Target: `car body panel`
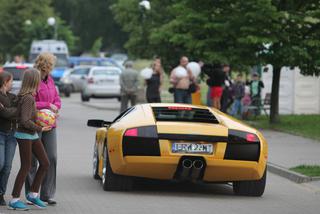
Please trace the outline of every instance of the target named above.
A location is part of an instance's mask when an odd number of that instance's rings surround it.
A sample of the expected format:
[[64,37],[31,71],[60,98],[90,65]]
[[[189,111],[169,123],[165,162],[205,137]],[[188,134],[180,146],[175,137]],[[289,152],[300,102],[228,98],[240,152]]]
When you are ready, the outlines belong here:
[[[265,139],[260,132],[248,126],[233,119],[217,110],[202,106],[197,106],[181,104],[144,104],[135,106],[132,111],[114,123],[108,128],[101,128],[96,131],[96,142],[99,146],[99,170],[98,174],[102,176],[102,165],[103,155],[102,151],[105,145],[107,145],[109,158],[113,172],[120,175],[157,179],[172,180],[175,175],[179,161],[184,156],[200,157],[205,160],[206,166],[202,180],[205,182],[222,182],[252,180],[257,180],[261,178],[266,168],[268,153],[268,147]],[[208,142],[198,141],[199,144],[208,143],[213,145],[213,154],[184,154],[172,152],[172,143],[176,140],[159,139],[160,156],[123,156],[123,149],[122,144],[124,132],[128,129],[136,127],[142,127],[144,126],[156,126],[158,134],[164,133],[168,134],[197,135],[207,135],[224,137],[228,138],[228,130],[233,129],[256,134],[260,142],[260,153],[257,161],[230,160],[225,159],[225,155],[228,142],[224,140],[213,142]],[[155,122],[151,107],[158,107],[161,106],[165,107],[170,106],[183,106],[195,108],[208,109],[218,118],[219,124],[198,123],[176,122]],[[190,142],[181,139],[180,142]]]

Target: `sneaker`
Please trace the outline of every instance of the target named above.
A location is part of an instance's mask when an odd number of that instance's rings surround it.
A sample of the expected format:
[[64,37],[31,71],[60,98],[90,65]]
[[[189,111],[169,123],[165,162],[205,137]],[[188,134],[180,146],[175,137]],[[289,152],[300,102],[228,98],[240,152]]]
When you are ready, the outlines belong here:
[[41,198],[42,201],[47,203],[49,205],[53,206],[57,204],[57,202],[53,199],[48,199],[42,200]]
[[46,208],[46,204],[41,200],[40,199],[39,197],[34,197],[36,198],[30,197],[29,193],[26,198],[27,199],[27,203],[30,204],[31,204],[37,207],[43,209],[41,208]]
[[2,195],[0,195],[0,206],[6,206],[6,201],[5,203],[4,196]]
[[26,204],[19,200],[13,203],[11,202],[9,202],[9,206],[8,209],[17,210],[25,211],[29,210],[29,208]]

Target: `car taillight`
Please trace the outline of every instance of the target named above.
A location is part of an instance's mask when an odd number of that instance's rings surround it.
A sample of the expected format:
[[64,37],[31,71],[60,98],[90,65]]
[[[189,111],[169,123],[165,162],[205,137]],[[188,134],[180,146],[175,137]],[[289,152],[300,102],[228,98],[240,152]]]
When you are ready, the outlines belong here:
[[126,130],[123,135],[122,149],[124,157],[125,156],[160,156],[160,150],[158,137],[157,130],[156,126],[143,126],[145,127],[141,127],[131,128]]
[[88,84],[94,84],[94,79],[92,77],[87,80]]
[[251,133],[248,133],[247,132],[246,137],[247,142],[257,142],[258,140],[256,135]]
[[136,128],[132,128],[134,129],[130,129],[126,130],[125,134],[123,135],[126,136],[130,136],[137,137],[138,135],[138,129]]
[[18,69],[27,69],[28,67],[24,65],[19,65],[15,67]]
[[171,110],[183,110],[190,111],[193,109],[190,107],[176,106],[169,106],[168,109]]
[[228,142],[231,143],[259,143],[259,139],[256,134],[235,130],[230,129],[228,135]]

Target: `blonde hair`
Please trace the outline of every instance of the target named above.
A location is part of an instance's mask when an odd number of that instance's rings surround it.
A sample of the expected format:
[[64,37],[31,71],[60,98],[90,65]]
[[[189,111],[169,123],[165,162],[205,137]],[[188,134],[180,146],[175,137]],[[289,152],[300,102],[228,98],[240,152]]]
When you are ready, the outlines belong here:
[[38,69],[41,73],[42,75],[45,74],[49,74],[49,72],[51,72],[56,62],[56,58],[53,54],[46,52],[45,52],[38,55],[35,61],[34,68]]
[[28,69],[24,72],[23,76],[21,88],[18,95],[21,96],[23,96],[30,93],[35,93],[37,90],[39,86],[41,79],[39,70],[35,69]]

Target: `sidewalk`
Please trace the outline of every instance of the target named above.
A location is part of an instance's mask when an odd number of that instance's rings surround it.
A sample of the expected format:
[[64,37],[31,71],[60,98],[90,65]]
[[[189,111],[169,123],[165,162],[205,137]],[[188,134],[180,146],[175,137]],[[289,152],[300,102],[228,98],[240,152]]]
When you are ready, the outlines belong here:
[[[310,139],[285,133],[269,130],[262,130],[263,135],[267,140],[269,148],[269,152],[268,163],[269,170],[279,175],[287,178],[298,183],[302,182],[306,182],[310,181],[309,177],[304,176],[293,172],[288,170],[289,168],[294,167],[301,165],[320,165],[320,142],[315,140]],[[320,182],[315,182],[318,186]]]

